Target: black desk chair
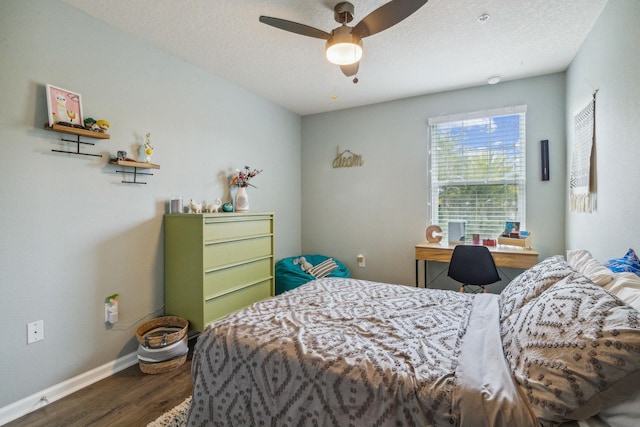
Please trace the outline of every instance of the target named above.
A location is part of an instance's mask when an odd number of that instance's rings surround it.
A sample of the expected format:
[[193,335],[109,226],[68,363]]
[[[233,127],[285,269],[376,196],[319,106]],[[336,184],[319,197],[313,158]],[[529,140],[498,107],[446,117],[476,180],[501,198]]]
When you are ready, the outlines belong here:
[[501,280],[494,261],[488,248],[484,246],[459,245],[454,248],[448,271],[448,276],[461,283],[460,292],[467,291],[473,293],[486,292],[485,286],[497,282]]

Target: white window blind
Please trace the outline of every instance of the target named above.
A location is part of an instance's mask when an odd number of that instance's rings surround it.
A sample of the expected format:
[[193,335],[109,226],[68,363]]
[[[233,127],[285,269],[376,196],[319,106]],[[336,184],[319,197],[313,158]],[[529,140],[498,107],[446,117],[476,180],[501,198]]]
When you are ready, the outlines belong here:
[[478,233],[482,239],[495,238],[504,230],[506,221],[519,221],[521,229],[526,229],[525,200],[525,121],[526,105],[429,119],[429,157],[428,161],[431,223],[440,225],[443,229],[444,239],[447,240],[447,224],[451,221],[466,221],[465,240],[471,241],[471,234]]

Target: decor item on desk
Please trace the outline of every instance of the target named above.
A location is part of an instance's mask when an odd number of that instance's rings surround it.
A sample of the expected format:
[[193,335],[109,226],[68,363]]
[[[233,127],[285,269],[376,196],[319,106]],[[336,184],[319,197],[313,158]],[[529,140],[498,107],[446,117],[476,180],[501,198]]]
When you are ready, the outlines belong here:
[[190,199],[190,204],[191,212],[194,213],[202,213],[202,205],[201,203],[197,203],[194,199]]
[[173,196],[170,201],[169,208],[169,212],[172,213],[183,213],[183,208],[182,197],[180,196]]
[[233,212],[233,205],[231,202],[227,202],[222,205],[222,211],[225,212]]
[[529,232],[524,230],[520,230],[520,222],[516,221],[507,221],[505,224],[505,228],[503,232],[498,236],[497,243],[501,245],[518,246],[524,248],[531,248],[532,241],[532,237]]
[[109,129],[110,125],[108,121],[102,119],[98,120],[94,119],[90,117],[85,119],[84,120],[84,128],[96,132],[105,133]]
[[442,230],[440,226],[433,224],[435,225],[429,225],[426,230],[426,237],[428,242],[431,243],[437,243],[441,242],[442,238]]
[[509,221],[505,222],[505,228],[503,234],[502,232],[502,236],[507,237],[512,233],[519,233],[520,229],[520,222],[516,221]]
[[222,202],[219,198],[215,200],[214,204],[211,204],[207,206],[208,212],[212,213],[215,212],[215,213],[219,212],[219,208],[222,206]]
[[238,189],[235,198],[235,211],[240,212],[245,212],[249,211],[249,201],[247,192],[245,187],[238,187]]
[[99,128],[95,119],[91,117],[89,117],[84,119],[83,124],[84,122],[84,127],[88,130],[95,131],[95,132],[99,131]]
[[105,133],[109,129],[110,125],[110,124],[107,120],[101,119],[100,119],[96,121],[96,125],[98,128],[98,132]]
[[246,191],[246,186],[253,186],[249,181],[263,170],[253,169],[246,165],[243,170],[236,169],[235,173],[231,176],[230,183],[231,186],[237,186],[238,190],[235,197],[235,211],[241,212],[245,212],[249,210],[249,202],[248,195]]
[[49,126],[56,124],[66,124],[74,127],[83,128],[83,119],[81,99],[81,95],[49,84],[46,84],[46,91],[48,111]]
[[531,233],[527,231],[523,231],[519,232],[511,232],[506,235],[503,233],[502,235],[498,236],[497,243],[501,245],[517,246],[522,248],[529,249],[532,247],[532,240],[533,238]]
[[151,163],[151,155],[152,157],[154,147],[151,145],[150,140],[150,133],[147,133],[146,136],[144,145],[141,145],[139,149],[139,162],[142,162]]
[[448,222],[448,230],[449,242],[454,243],[460,243],[465,241],[465,222],[461,221],[456,222]]

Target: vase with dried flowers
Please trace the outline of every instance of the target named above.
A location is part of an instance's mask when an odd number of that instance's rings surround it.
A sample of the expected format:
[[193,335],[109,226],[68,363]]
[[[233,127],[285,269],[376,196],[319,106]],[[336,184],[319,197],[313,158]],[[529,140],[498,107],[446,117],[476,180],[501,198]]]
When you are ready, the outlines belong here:
[[241,212],[245,212],[249,210],[249,201],[246,187],[251,186],[255,188],[255,186],[249,182],[253,178],[258,174],[262,172],[262,170],[256,169],[252,169],[248,166],[245,166],[243,170],[236,169],[235,173],[231,175],[230,182],[230,186],[235,187],[239,187],[235,197],[235,211]]

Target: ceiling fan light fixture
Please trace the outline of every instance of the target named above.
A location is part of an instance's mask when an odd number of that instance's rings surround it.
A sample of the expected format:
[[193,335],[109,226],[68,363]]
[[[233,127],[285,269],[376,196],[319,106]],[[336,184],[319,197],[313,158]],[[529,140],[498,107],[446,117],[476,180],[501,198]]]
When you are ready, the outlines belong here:
[[[399,23],[422,7],[429,0],[398,0],[396,1],[389,1],[368,14],[354,26],[350,27],[345,25],[353,20],[354,12],[354,5],[348,1],[342,1],[334,6],[334,18],[341,26],[334,29],[331,33],[303,24],[278,18],[261,15],[258,20],[263,23],[282,30],[309,37],[326,40],[325,55],[331,63],[338,65],[345,76],[350,77],[356,75],[363,52],[362,38],[371,36],[387,29]],[[358,78],[353,78],[355,84]]]
[[339,65],[350,65],[359,61],[362,56],[362,48],[359,44],[351,43],[337,43],[328,47],[326,52],[328,60],[334,64]]
[[343,26],[333,30],[332,37],[327,40],[326,49],[326,58],[332,63],[338,65],[350,65],[356,63],[361,59],[363,51],[362,48],[362,41],[358,36],[351,33],[351,27]]

